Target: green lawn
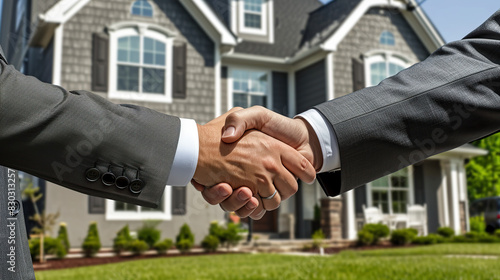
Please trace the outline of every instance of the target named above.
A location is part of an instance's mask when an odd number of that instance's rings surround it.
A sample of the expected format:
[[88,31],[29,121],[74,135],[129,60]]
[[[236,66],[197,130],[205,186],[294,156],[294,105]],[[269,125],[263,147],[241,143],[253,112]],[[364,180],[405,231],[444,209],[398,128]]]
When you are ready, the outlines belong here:
[[121,280],[130,279],[229,279],[381,279],[489,279],[500,279],[500,259],[481,259],[465,257],[452,257],[448,255],[477,255],[500,256],[500,244],[443,244],[437,245],[398,249],[363,251],[345,251],[337,255],[325,257],[316,257],[290,256],[267,254],[246,254],[191,257],[161,258],[63,270],[36,272],[37,280],[76,279],[117,279]]

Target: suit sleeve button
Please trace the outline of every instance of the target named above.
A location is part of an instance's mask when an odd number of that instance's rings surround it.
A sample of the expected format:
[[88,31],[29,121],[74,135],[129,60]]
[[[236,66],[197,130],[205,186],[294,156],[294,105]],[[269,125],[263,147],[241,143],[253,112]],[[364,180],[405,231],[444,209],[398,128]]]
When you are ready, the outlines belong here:
[[129,188],[132,193],[137,194],[141,192],[144,186],[145,185],[143,181],[139,179],[134,179],[130,184]]
[[116,177],[112,172],[105,172],[107,173],[103,174],[102,179],[103,184],[107,186],[112,186],[114,183],[115,185]]
[[97,168],[93,167],[95,168],[91,168],[87,169],[85,175],[87,180],[91,182],[94,182],[98,180],[100,176],[100,172]]
[[124,189],[128,187],[130,183],[130,180],[125,176],[120,176],[116,178],[115,186],[120,189]]

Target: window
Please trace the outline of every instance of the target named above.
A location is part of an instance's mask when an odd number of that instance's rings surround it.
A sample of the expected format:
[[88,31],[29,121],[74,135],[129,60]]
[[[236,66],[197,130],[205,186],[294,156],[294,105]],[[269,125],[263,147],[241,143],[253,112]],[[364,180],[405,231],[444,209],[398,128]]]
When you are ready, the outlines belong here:
[[243,0],[239,2],[239,31],[250,34],[261,35],[267,35],[267,29],[268,5],[272,5],[263,0]]
[[128,27],[115,31],[110,31],[110,78],[109,97],[114,98],[158,102],[171,102],[172,52],[173,39],[155,30],[151,30],[143,27],[139,28]]
[[268,73],[264,71],[236,70],[232,70],[233,92],[233,107],[239,106],[245,108],[257,105],[266,107],[270,104],[267,104],[268,100]]
[[147,17],[152,17],[153,15],[153,9],[150,3],[146,0],[136,0],[132,5],[131,10],[131,14],[134,15],[142,16]]
[[158,208],[152,208],[144,207],[118,201],[110,200],[106,200],[106,220],[141,220],[145,219],[166,220],[171,220],[171,206],[170,202],[171,196],[171,186],[166,186],[163,197]]
[[395,40],[394,36],[391,32],[387,31],[383,31],[380,37],[380,44],[384,45],[388,45],[393,46],[395,45]]
[[385,53],[371,56],[365,59],[365,69],[367,82],[367,86],[373,86],[379,84],[383,80],[388,77],[392,76],[398,73],[407,67],[407,63],[401,59],[395,56]]
[[412,179],[408,168],[406,168],[389,175],[376,180],[368,184],[369,188],[369,200],[368,205],[376,207],[381,206],[383,213],[392,214],[407,213],[407,204],[412,204],[411,197],[412,187],[411,181]]

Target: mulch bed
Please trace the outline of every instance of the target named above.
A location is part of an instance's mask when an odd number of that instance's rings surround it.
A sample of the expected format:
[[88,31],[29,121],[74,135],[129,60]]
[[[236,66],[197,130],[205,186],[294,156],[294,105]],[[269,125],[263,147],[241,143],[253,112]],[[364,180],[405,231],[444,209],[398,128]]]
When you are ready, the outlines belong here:
[[33,263],[34,271],[51,270],[58,269],[73,268],[85,266],[97,265],[121,262],[128,261],[132,261],[144,259],[159,258],[183,257],[188,256],[216,255],[225,254],[230,254],[227,252],[205,253],[199,252],[201,253],[174,254],[159,255],[157,254],[150,255],[128,256],[97,257],[93,258],[76,258],[54,259],[47,260],[46,263],[41,264],[41,263],[37,261]]

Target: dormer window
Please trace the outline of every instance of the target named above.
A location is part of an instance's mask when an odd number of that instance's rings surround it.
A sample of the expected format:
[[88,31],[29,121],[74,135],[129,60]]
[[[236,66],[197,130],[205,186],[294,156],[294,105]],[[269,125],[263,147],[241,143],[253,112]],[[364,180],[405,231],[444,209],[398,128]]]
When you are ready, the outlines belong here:
[[146,0],[136,0],[132,5],[131,10],[131,14],[134,15],[148,17],[152,17],[153,15],[153,9],[150,3]]
[[262,15],[263,5],[262,0],[244,0],[244,24],[245,28],[253,28],[258,30],[262,29]]
[[393,34],[391,32],[387,31],[383,31],[380,37],[380,44],[385,45],[394,46],[395,44],[395,38]]

